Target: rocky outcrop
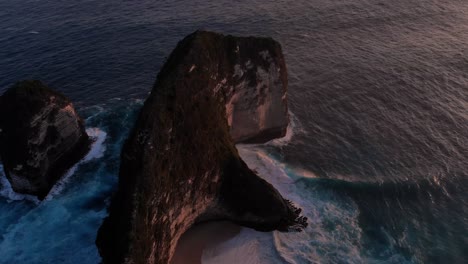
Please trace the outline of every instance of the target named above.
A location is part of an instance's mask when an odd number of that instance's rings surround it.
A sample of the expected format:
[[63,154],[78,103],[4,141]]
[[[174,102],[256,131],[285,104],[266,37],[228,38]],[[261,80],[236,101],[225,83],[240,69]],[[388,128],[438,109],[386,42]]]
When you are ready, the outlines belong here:
[[[121,164],[118,190],[110,205],[110,215],[105,220],[98,233],[97,244],[104,263],[169,263],[179,238],[193,223],[215,220],[227,220],[262,231],[279,230],[283,231],[300,230],[307,225],[306,220],[290,202],[284,199],[274,187],[251,171],[238,155],[231,134],[238,139],[269,138],[282,135],[277,128],[282,125],[274,123],[269,116],[287,114],[283,103],[278,107],[282,110],[266,110],[276,102],[276,95],[269,94],[272,88],[264,88],[259,82],[275,82],[276,76],[285,76],[284,62],[278,69],[273,62],[282,61],[280,45],[271,39],[261,38],[240,38],[207,32],[196,31],[180,42],[160,72],[151,94],[144,104],[135,126],[125,144],[121,156]],[[260,121],[266,121],[261,126],[253,124],[254,117],[236,117],[236,113],[261,113]],[[263,74],[257,79],[251,76],[254,70]],[[239,130],[228,126],[228,118],[232,125],[238,124]],[[226,105],[236,105],[226,114]],[[272,74],[266,81],[262,71]],[[243,74],[241,71],[246,64],[248,68]],[[278,91],[283,99],[285,93]],[[265,129],[267,123],[272,130]],[[281,79],[282,86],[287,82]],[[269,107],[260,109],[263,104]],[[256,91],[247,91],[248,87]]]
[[86,154],[90,145],[90,140],[85,131],[82,119],[77,115],[71,102],[61,94],[48,88],[39,81],[23,81],[17,83],[0,97],[0,151],[5,173],[14,191],[21,193],[35,195],[43,199],[56,182],[69,168]]

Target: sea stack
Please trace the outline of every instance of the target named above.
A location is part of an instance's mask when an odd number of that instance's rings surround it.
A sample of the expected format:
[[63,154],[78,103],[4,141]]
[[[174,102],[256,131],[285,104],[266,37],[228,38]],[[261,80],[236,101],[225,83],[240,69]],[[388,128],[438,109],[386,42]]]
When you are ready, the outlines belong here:
[[71,102],[63,95],[49,88],[39,81],[32,80],[18,82],[0,97],[0,156],[2,160],[5,173],[14,191],[20,193],[34,195],[41,199],[45,197],[56,182],[70,167],[78,161],[88,152],[90,145],[90,139],[86,133],[83,121],[77,114]]
[[272,39],[264,38],[225,36],[210,32],[198,31],[184,38],[172,53],[158,75],[156,82],[140,113],[136,123],[122,150],[118,190],[111,203],[109,215],[100,228],[96,242],[104,263],[149,263],[164,264],[169,263],[180,236],[195,223],[216,220],[227,220],[262,231],[299,231],[307,225],[305,217],[300,216],[300,210],[284,199],[276,189],[250,169],[238,155],[235,142],[253,141],[262,142],[283,135],[287,124],[287,110],[285,102],[286,80],[286,71],[280,45]]

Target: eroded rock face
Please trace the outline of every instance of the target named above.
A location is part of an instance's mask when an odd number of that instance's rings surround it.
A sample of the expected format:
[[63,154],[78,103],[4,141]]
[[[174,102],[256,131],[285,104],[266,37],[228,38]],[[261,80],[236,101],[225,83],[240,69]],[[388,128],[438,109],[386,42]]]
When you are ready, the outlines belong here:
[[17,83],[0,97],[0,154],[4,167],[5,173],[14,191],[21,193],[35,195],[43,199],[62,174],[87,153],[90,145],[90,139],[86,133],[82,119],[77,115],[71,102],[61,94],[49,89],[39,81],[23,81]]
[[[97,244],[104,263],[169,263],[178,240],[185,231],[196,222],[212,220],[229,220],[261,231],[280,230],[285,231],[300,230],[307,225],[305,218],[300,216],[300,210],[283,198],[276,189],[249,169],[239,156],[231,135],[247,135],[249,139],[265,133],[256,125],[236,116],[236,113],[259,113],[257,109],[259,97],[240,98],[250,93],[242,82],[249,79],[249,87],[264,87],[259,84],[266,79],[261,78],[254,83],[254,79],[247,77],[249,71],[235,78],[236,66],[244,61],[252,62],[251,69],[273,69],[266,55],[265,64],[257,65],[260,51],[267,51],[271,61],[276,61],[273,51],[280,52],[279,44],[270,39],[256,38],[241,38],[197,31],[180,42],[160,72],[151,94],[144,104],[135,126],[125,144],[121,156],[121,164],[118,190],[110,206],[110,215],[105,220],[98,233]],[[239,134],[228,127],[228,119],[240,125]],[[231,104],[243,106],[226,114],[226,106]],[[268,90],[261,96],[265,101],[272,100]],[[243,48],[250,50],[241,56]],[[281,133],[267,133],[270,137]],[[280,73],[284,67],[273,70]],[[259,96],[262,92],[251,92]],[[248,58],[250,53],[255,58]],[[282,108],[281,113],[287,109]]]
[[[220,80],[215,89],[221,89],[226,101],[226,112],[231,135],[235,142],[250,142],[261,143],[284,136],[289,122],[286,93],[287,89],[287,71],[280,44],[269,38],[238,38],[229,36],[224,37],[219,36],[211,36],[214,42],[222,42],[217,51],[219,57],[217,62],[212,59],[211,63],[222,67],[214,72],[213,78]],[[195,67],[205,67],[205,62],[194,62]]]

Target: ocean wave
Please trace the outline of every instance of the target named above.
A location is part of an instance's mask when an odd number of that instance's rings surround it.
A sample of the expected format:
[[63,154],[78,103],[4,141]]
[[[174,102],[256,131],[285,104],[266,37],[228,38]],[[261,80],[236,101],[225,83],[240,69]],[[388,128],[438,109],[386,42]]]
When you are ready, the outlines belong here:
[[286,145],[290,143],[293,137],[298,134],[304,134],[306,133],[302,125],[296,116],[290,111],[288,111],[289,116],[290,120],[286,131],[286,135],[282,138],[274,139],[266,143],[266,145],[276,146],[277,147],[281,147]]
[[390,199],[408,199],[417,196],[419,200],[432,199],[436,197],[443,197],[450,198],[452,194],[462,192],[468,182],[465,177],[455,177],[448,179],[435,177],[424,179],[415,179],[401,180],[375,181],[371,180],[363,182],[362,178],[356,179],[352,176],[347,177],[346,176],[335,178],[315,178],[305,177],[297,180],[309,186],[315,185],[334,190],[341,193],[345,193],[354,197],[358,196],[361,197],[367,196],[376,198],[378,197]]
[[[303,178],[297,180],[297,185],[302,185],[304,190],[319,190],[323,192],[332,192],[351,199],[357,208],[359,215],[358,225],[363,229],[362,238],[359,242],[366,251],[361,253],[368,260],[396,263],[424,263],[444,255],[443,259],[452,260],[460,259],[460,253],[465,252],[462,244],[457,243],[456,237],[459,232],[466,232],[465,224],[467,204],[463,202],[461,196],[467,192],[468,180],[460,174],[460,176],[449,179],[435,177],[421,180],[393,181],[381,182],[349,181],[341,179],[319,178]],[[445,230],[442,234],[433,232],[435,230]],[[427,248],[434,248],[432,252],[427,252]]]

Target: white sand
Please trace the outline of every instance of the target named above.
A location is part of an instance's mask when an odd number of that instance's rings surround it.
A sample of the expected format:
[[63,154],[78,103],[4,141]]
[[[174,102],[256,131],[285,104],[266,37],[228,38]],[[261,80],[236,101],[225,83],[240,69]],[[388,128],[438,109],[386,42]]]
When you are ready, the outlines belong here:
[[173,257],[170,264],[201,264],[201,260],[204,249],[221,243],[228,240],[236,235],[240,232],[241,227],[230,222],[224,222],[210,222],[197,225],[191,228],[185,233],[182,236],[179,240]]

